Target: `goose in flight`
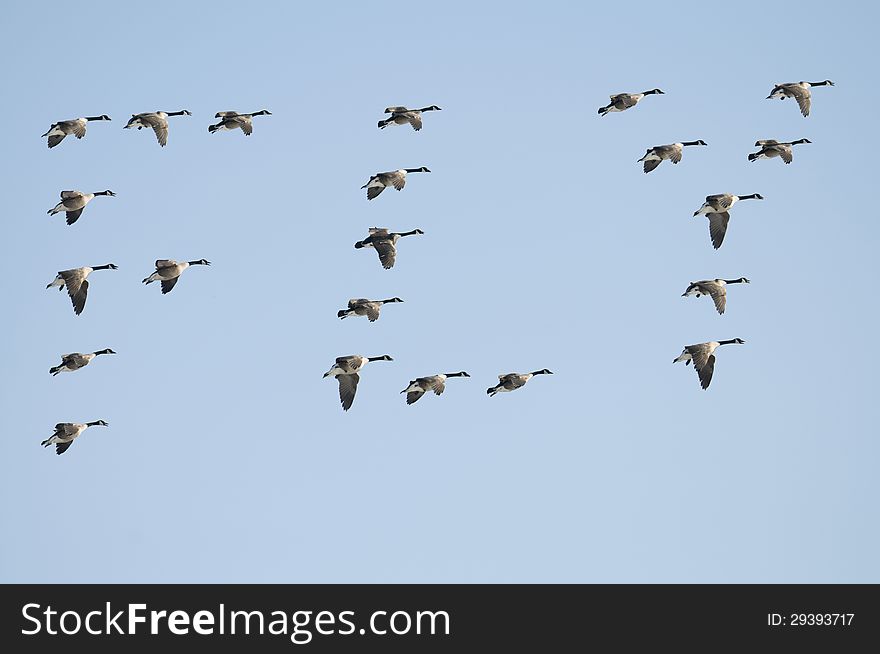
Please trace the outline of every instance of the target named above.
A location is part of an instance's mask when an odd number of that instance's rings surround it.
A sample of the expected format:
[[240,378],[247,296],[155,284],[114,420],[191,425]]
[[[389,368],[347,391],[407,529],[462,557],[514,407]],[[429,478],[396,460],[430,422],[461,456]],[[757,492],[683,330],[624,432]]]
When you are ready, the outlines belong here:
[[752,162],[762,158],[769,159],[775,157],[780,157],[786,165],[792,163],[792,146],[800,144],[811,143],[809,139],[803,138],[792,142],[778,142],[772,139],[758,140],[755,144],[756,147],[761,147],[760,151],[748,155],[748,160]]
[[661,90],[657,88],[640,93],[623,93],[611,95],[609,104],[599,108],[598,112],[600,116],[604,116],[609,113],[616,112],[621,112],[633,107],[648,95],[665,93]]
[[422,113],[430,111],[440,111],[441,107],[434,105],[417,109],[409,109],[403,106],[387,107],[383,113],[391,114],[389,118],[378,121],[378,128],[383,129],[390,124],[403,125],[409,123],[416,132],[422,129]]
[[730,216],[729,209],[740,200],[753,199],[764,200],[763,196],[756,193],[748,195],[720,194],[706,196],[705,202],[693,215],[707,215],[709,223],[710,238],[715,249],[720,248],[726,234]]
[[167,143],[168,131],[168,125],[167,118],[171,116],[192,115],[187,109],[175,112],[166,112],[160,111],[137,114],[133,114],[131,118],[125,126],[124,129],[135,127],[139,130],[145,128],[152,128],[154,131],[160,146],[164,147]]
[[406,389],[402,390],[401,393],[406,393],[406,400],[408,406],[418,401],[427,391],[432,391],[439,396],[444,392],[446,380],[455,377],[471,377],[467,372],[462,371],[455,373],[439,374],[420,378],[410,381]]
[[208,131],[212,133],[219,131],[239,129],[247,136],[251,135],[253,129],[252,118],[255,116],[268,115],[273,115],[267,110],[262,110],[257,112],[242,114],[232,111],[218,112],[214,117],[221,119],[217,124],[208,126]]
[[67,225],[71,225],[75,223],[82,213],[86,205],[93,199],[98,196],[115,196],[116,194],[109,190],[92,193],[82,193],[81,191],[73,190],[71,191],[62,191],[60,195],[61,201],[52,209],[47,212],[50,216],[62,212],[66,212],[66,221]]
[[104,265],[91,267],[82,267],[58,272],[57,276],[51,283],[47,285],[47,288],[58,287],[59,291],[66,287],[72,303],[75,314],[80,315],[84,308],[86,302],[89,285],[87,278],[93,271],[100,270],[118,270],[117,266],[113,263]]
[[713,376],[715,361],[715,357],[714,353],[717,348],[723,345],[734,344],[742,344],[746,341],[738,338],[734,339],[708,342],[686,346],[682,352],[673,362],[674,363],[685,361],[686,366],[693,362],[694,367],[698,374],[702,389],[706,390],[709,386]]
[[173,289],[182,273],[191,266],[198,265],[211,265],[209,261],[203,259],[192,261],[188,261],[178,262],[174,260],[160,260],[155,261],[156,270],[146,278],[142,280],[142,283],[147,284],[157,281],[161,281],[161,290],[162,294],[167,294]]
[[67,135],[74,135],[77,139],[81,139],[85,136],[88,122],[93,121],[111,121],[110,117],[106,115],[101,116],[83,117],[58,122],[51,125],[49,129],[41,138],[48,137],[47,145],[50,149],[56,147]]
[[675,143],[666,145],[655,146],[647,150],[645,155],[637,161],[644,163],[644,172],[649,173],[655,169],[665,160],[669,160],[674,164],[679,163],[682,157],[683,147],[688,146],[706,146],[707,144],[702,140]]
[[53,444],[56,444],[56,454],[61,455],[72,445],[73,441],[83,433],[87,428],[95,426],[109,426],[103,419],[91,422],[83,423],[59,423],[55,425],[55,430],[52,436],[41,442],[42,446],[47,447]]
[[409,173],[431,173],[429,169],[423,166],[415,169],[401,169],[393,171],[378,173],[372,176],[367,183],[360,188],[367,190],[367,199],[371,200],[377,197],[387,187],[393,186],[396,190],[401,191],[404,187],[406,183],[406,175]]
[[398,240],[402,237],[413,235],[421,235],[425,233],[421,230],[417,229],[401,233],[391,233],[385,228],[378,228],[374,227],[369,229],[369,236],[361,241],[356,242],[354,246],[356,249],[369,248],[374,248],[377,252],[383,268],[388,269],[393,268],[396,258],[396,247]]
[[793,98],[797,101],[800,111],[804,117],[809,116],[811,108],[811,88],[819,86],[832,86],[835,84],[830,80],[825,80],[820,82],[810,82],[784,83],[775,85],[766,99],[779,99],[783,100],[787,97]]
[[89,353],[72,353],[62,355],[62,360],[60,364],[49,369],[51,375],[56,376],[62,372],[72,372],[81,369],[90,363],[96,356],[103,355],[116,354],[116,352],[109,348]]
[[337,315],[340,319],[344,319],[350,316],[367,316],[370,322],[375,322],[379,317],[381,308],[384,304],[391,303],[400,303],[404,301],[399,298],[395,297],[390,299],[380,300],[371,300],[363,298],[350,299],[348,302],[348,308],[338,311]]
[[694,296],[698,298],[706,294],[711,297],[719,314],[724,314],[726,307],[726,297],[727,293],[726,288],[727,284],[750,283],[747,278],[743,277],[737,279],[727,280],[723,279],[703,280],[690,283],[682,297]]
[[540,370],[524,374],[515,373],[511,373],[499,375],[499,383],[494,386],[487,389],[487,393],[490,397],[500,392],[508,392],[516,390],[522,387],[531,379],[535,376],[545,374],[554,374],[547,368]]
[[374,361],[392,361],[393,359],[388,355],[373,357],[366,357],[359,355],[350,355],[337,358],[333,366],[323,375],[324,379],[329,376],[336,377],[339,385],[339,395],[342,406],[345,411],[349,410],[353,403],[359,381],[359,371],[368,363]]

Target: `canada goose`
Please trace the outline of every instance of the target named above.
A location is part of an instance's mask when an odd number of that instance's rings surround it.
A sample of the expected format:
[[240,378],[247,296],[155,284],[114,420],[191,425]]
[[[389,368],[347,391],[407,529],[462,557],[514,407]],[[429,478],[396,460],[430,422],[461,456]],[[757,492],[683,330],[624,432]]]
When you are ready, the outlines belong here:
[[68,135],[75,135],[77,139],[81,139],[85,136],[88,122],[101,120],[110,121],[110,117],[106,115],[85,117],[62,121],[52,124],[47,132],[41,137],[48,137],[47,145],[50,149],[56,146]]
[[189,116],[193,115],[187,109],[175,112],[163,112],[163,111],[134,114],[125,126],[125,129],[135,127],[139,130],[143,128],[153,128],[160,146],[164,147],[167,143],[168,131],[168,126],[167,117],[184,115]]
[[720,194],[707,196],[704,204],[692,215],[697,216],[702,214],[708,216],[710,236],[714,249],[720,248],[725,236],[730,216],[728,211],[737,201],[749,199],[765,199],[759,193],[747,195]]
[[174,260],[160,260],[155,261],[156,271],[143,280],[142,283],[147,284],[157,281],[161,281],[161,293],[166,294],[170,292],[176,284],[181,274],[189,267],[195,265],[212,265],[209,261],[203,259],[192,261],[188,261],[178,262]]
[[110,426],[103,419],[91,422],[83,423],[59,423],[55,425],[55,430],[52,436],[41,442],[42,446],[47,447],[52,444],[56,444],[56,454],[61,455],[71,446],[73,441],[79,436],[88,428],[94,426]]
[[648,173],[654,170],[664,160],[669,160],[674,164],[680,163],[684,146],[705,146],[707,145],[703,140],[682,142],[665,145],[655,146],[647,150],[645,155],[637,161],[644,162],[644,172]]
[[736,337],[735,339],[709,342],[686,346],[682,352],[672,363],[684,361],[687,366],[693,360],[694,367],[698,374],[700,380],[701,386],[704,390],[708,388],[712,378],[714,370],[715,360],[714,352],[720,345],[735,344],[743,344],[745,341]]
[[369,229],[369,236],[361,241],[356,242],[354,246],[357,249],[371,247],[376,250],[383,268],[388,269],[393,268],[396,258],[396,245],[398,240],[402,237],[419,234],[420,235],[424,234],[423,230],[417,229],[402,233],[391,233],[385,228],[378,228],[374,227]]
[[499,375],[499,383],[495,386],[487,389],[487,393],[490,397],[499,392],[508,392],[513,391],[523,386],[534,376],[544,374],[553,374],[549,369],[542,369],[534,372],[523,374],[515,373],[511,373]]
[[792,146],[797,144],[812,143],[808,139],[803,138],[792,142],[780,142],[770,139],[759,140],[754,145],[761,148],[760,152],[749,154],[748,161],[754,161],[761,158],[767,158],[780,157],[786,165],[792,163]]
[[47,212],[50,216],[60,212],[66,212],[66,219],[67,225],[71,225],[77,221],[86,205],[93,199],[98,196],[115,196],[116,194],[109,190],[98,192],[85,194],[80,191],[72,190],[74,191],[62,191],[60,195],[61,202]]
[[436,105],[432,105],[418,109],[412,109],[402,106],[389,107],[385,109],[384,113],[392,115],[388,118],[378,122],[378,128],[383,129],[390,124],[403,125],[409,123],[416,132],[422,129],[422,113],[430,111],[438,111],[442,109]]
[[724,314],[726,306],[726,285],[730,284],[745,283],[751,283],[747,278],[743,277],[738,279],[728,280],[721,279],[705,280],[691,282],[681,297],[694,296],[698,298],[703,295],[707,295],[711,296],[715,305],[716,309],[719,314]]
[[610,96],[611,101],[608,105],[599,108],[598,112],[601,117],[612,112],[619,112],[624,111],[634,106],[645,97],[652,94],[665,94],[662,90],[656,88],[651,90],[640,93],[630,94],[632,93],[622,93]]
[[448,378],[459,377],[471,377],[467,372],[462,371],[455,373],[439,374],[420,378],[410,381],[406,389],[400,391],[407,394],[406,399],[407,405],[411,405],[417,401],[428,391],[432,391],[439,396],[445,391],[445,383]]
[[228,130],[241,129],[247,137],[251,135],[253,129],[252,120],[253,116],[272,115],[267,109],[252,113],[242,114],[232,111],[218,112],[214,117],[222,119],[215,125],[211,125],[207,128],[210,133],[223,130]]
[[370,323],[375,321],[379,318],[381,306],[387,303],[399,303],[404,301],[399,298],[395,297],[390,299],[380,300],[371,300],[363,298],[351,299],[348,302],[348,308],[338,311],[337,316],[341,319],[351,316],[367,316]]
[[374,174],[370,179],[361,189],[367,189],[367,199],[371,200],[378,196],[386,187],[392,186],[399,191],[403,189],[406,183],[406,173],[431,172],[427,167],[421,167],[416,169],[404,169]]
[[359,355],[350,355],[337,358],[330,370],[323,375],[324,378],[331,376],[337,378],[339,385],[339,393],[342,406],[345,411],[350,409],[354,400],[359,380],[358,372],[370,361],[392,361],[393,359],[388,355],[373,357],[366,357]]
[[59,291],[66,287],[72,303],[75,314],[80,315],[84,308],[86,302],[89,283],[87,278],[93,271],[109,269],[114,271],[119,268],[113,263],[104,265],[91,267],[82,267],[58,272],[57,276],[51,283],[47,285],[47,288],[58,287]]
[[55,377],[62,372],[70,372],[78,370],[86,366],[98,355],[117,354],[113,350],[108,348],[90,353],[80,354],[82,353],[72,353],[62,355],[62,361],[60,365],[50,368],[49,373]]
[[820,82],[805,82],[776,84],[766,99],[774,99],[778,98],[783,100],[787,97],[791,97],[795,98],[802,114],[805,117],[809,116],[811,107],[811,87],[822,86],[832,86],[835,84],[830,80],[825,80]]

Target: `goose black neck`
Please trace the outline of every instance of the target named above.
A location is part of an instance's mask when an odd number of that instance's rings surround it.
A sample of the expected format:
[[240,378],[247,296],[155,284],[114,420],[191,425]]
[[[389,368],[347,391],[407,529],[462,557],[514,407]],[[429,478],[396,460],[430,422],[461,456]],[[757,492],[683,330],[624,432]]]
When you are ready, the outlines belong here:
[[544,370],[540,370],[538,371],[534,371],[530,374],[534,376],[537,375],[546,374],[546,371]]
[[728,280],[723,280],[726,284],[730,284],[743,283],[744,281],[741,277],[740,279]]
[[113,264],[105,264],[107,265],[93,266],[92,269],[95,270],[100,270],[109,269],[113,268]]
[[95,356],[102,355],[110,354],[112,350],[106,349],[104,350],[96,351],[93,353]]
[[403,169],[408,173],[414,173],[423,172],[421,168],[417,169]]
[[809,82],[810,86],[820,86],[829,85],[833,84],[828,80],[824,80],[826,81],[814,82]]
[[387,360],[385,355],[381,356],[373,357],[368,357],[367,359],[372,362],[375,361],[382,361]]
[[97,426],[102,425],[102,421],[94,421],[85,423],[87,426]]
[[381,300],[381,304],[390,303],[395,303],[400,302],[402,301],[398,298],[391,298],[389,299]]
[[417,110],[417,111],[422,112],[437,110],[439,109],[439,107],[433,106],[428,106]]
[[453,373],[448,373],[445,375],[447,378],[454,377],[464,377],[466,373],[462,372],[457,372]]
[[759,195],[757,194],[751,194],[747,195],[744,195],[738,196],[740,200],[751,199],[758,199]]
[[185,115],[188,113],[185,109],[181,111],[173,112],[167,112],[168,117],[169,116],[174,116]]
[[402,233],[398,233],[397,235],[402,237],[406,236],[419,234],[420,232],[417,228],[416,230],[412,230],[407,232]]
[[86,120],[89,121],[105,120],[105,116],[95,116],[91,117],[85,117]]
[[203,265],[201,260],[196,260],[194,261],[188,261],[187,263],[192,266],[193,265]]
[[725,340],[719,341],[719,346],[721,345],[732,344],[737,343],[736,339],[732,339],[728,340]]
[[695,146],[700,145],[702,144],[698,141],[691,141],[687,142],[682,142],[683,147],[684,146]]

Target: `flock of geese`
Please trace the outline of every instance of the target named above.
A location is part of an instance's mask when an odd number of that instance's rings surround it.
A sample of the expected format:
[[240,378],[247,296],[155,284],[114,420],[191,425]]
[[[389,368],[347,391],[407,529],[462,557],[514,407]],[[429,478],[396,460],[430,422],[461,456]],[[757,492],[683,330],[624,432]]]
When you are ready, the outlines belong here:
[[[336,377],[342,409],[348,411],[353,405],[362,370],[369,362],[394,360],[390,355],[371,356],[353,355],[338,357],[323,377]],[[763,200],[759,193],[739,195],[725,193],[708,196],[693,216],[707,216],[711,243],[716,250],[721,247],[728,227],[731,209],[741,200]],[[91,272],[102,270],[117,270],[115,263],[59,271],[47,288],[66,289],[77,316],[85,309]],[[708,389],[714,372],[716,349],[724,345],[745,343],[739,338],[688,345],[672,363],[694,364],[702,389]],[[424,234],[421,229],[399,232],[373,227],[364,239],[355,243],[355,249],[373,248],[384,270],[395,266],[398,242],[402,237]],[[158,258],[153,272],[143,279],[144,285],[159,281],[162,294],[170,293],[185,270],[198,265],[211,266],[206,259],[179,261]],[[682,295],[686,297],[710,296],[718,313],[725,314],[728,285],[750,283],[746,277],[692,281]],[[160,146],[165,147],[168,141],[169,117],[193,115],[187,110],[169,112],[161,111],[133,114],[123,128],[152,129]],[[803,116],[810,116],[812,87],[834,85],[829,79],[819,82],[776,83],[766,99],[795,99]],[[399,192],[405,187],[408,173],[431,173],[426,166],[376,173],[361,188],[371,202],[390,186]],[[449,379],[471,377],[464,371],[415,378],[402,391],[409,406],[429,392],[441,396]],[[65,213],[67,225],[75,224],[88,204],[98,196],[113,197],[115,193],[105,190],[90,193],[62,191],[60,201],[47,214]],[[638,161],[646,173],[653,172],[664,160],[679,164],[685,147],[708,145],[703,139],[651,147]],[[44,135],[50,149],[56,147],[69,135],[84,139],[89,122],[112,120],[106,115],[70,119],[54,123]],[[57,423],[53,435],[41,442],[43,446],[55,445],[57,454],[63,454],[88,427],[109,425],[103,419],[84,423]],[[415,132],[423,128],[423,113],[442,110],[437,105],[416,109],[396,105],[385,109],[386,118],[378,122],[378,127],[410,125]],[[253,133],[253,117],[271,115],[267,109],[251,113],[224,111],[214,114],[218,122],[208,126],[209,133],[240,129],[247,137]],[[354,298],[336,314],[339,319],[362,315],[372,322],[378,321],[383,305],[404,302],[399,297],[380,300]],[[760,151],[748,155],[748,161],[778,157],[786,164],[791,164],[793,146],[811,142],[803,138],[788,142],[765,139],[755,142]],[[102,355],[117,354],[107,347],[94,352],[64,354],[60,364],[49,369],[51,375],[80,370]],[[499,375],[497,384],[487,389],[488,396],[520,389],[535,376],[554,374],[545,368],[527,373],[510,373]],[[639,93],[622,93],[610,96],[610,103],[598,109],[599,116],[631,109],[649,95],[665,94],[657,88]]]

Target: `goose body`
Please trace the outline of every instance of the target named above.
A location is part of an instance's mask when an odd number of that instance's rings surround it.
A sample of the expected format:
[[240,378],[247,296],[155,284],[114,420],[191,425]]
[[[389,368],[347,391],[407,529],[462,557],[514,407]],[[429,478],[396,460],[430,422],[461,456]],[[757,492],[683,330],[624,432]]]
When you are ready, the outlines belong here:
[[51,283],[47,285],[47,289],[55,287],[59,288],[59,291],[66,287],[69,295],[76,315],[80,315],[84,308],[86,302],[89,285],[87,278],[94,271],[108,269],[116,270],[117,266],[113,263],[104,265],[92,267],[82,267],[58,272],[57,276]]
[[705,146],[708,144],[701,140],[696,141],[682,142],[665,145],[655,146],[647,150],[645,155],[637,161],[644,163],[643,168],[645,173],[649,173],[658,167],[662,161],[668,160],[675,164],[679,163],[682,157],[683,147],[700,145]]
[[50,216],[62,212],[66,212],[66,221],[69,226],[77,221],[86,205],[97,196],[115,196],[115,193],[109,190],[92,193],[84,193],[74,190],[72,191],[62,191],[60,195],[62,200],[52,209],[47,212]]
[[240,129],[247,136],[251,135],[253,130],[253,125],[252,120],[254,116],[271,115],[268,110],[262,110],[257,112],[242,114],[232,111],[218,112],[214,117],[221,119],[218,123],[207,128],[210,133],[218,131],[230,131],[236,129]]
[[384,304],[391,303],[399,303],[404,301],[396,297],[384,300],[371,300],[364,298],[349,299],[348,304],[348,308],[338,311],[337,316],[342,319],[352,316],[366,316],[370,322],[375,322],[379,317],[381,308]]
[[797,101],[800,111],[804,117],[809,116],[811,108],[811,88],[818,86],[832,86],[835,84],[830,80],[826,80],[819,82],[807,82],[803,81],[795,83],[788,83],[776,84],[766,99],[778,99],[793,98]]
[[73,441],[83,433],[88,428],[94,426],[108,426],[108,423],[102,420],[85,423],[59,423],[55,425],[55,429],[53,435],[41,442],[42,446],[47,447],[51,445],[56,445],[56,454],[61,455],[72,445]]
[[339,386],[339,395],[342,406],[345,411],[349,410],[353,403],[359,381],[359,372],[368,363],[374,361],[392,361],[393,359],[388,355],[373,357],[367,357],[360,355],[350,355],[336,358],[334,365],[323,375],[324,379],[329,376],[337,379]]
[[665,94],[661,89],[653,89],[640,93],[623,93],[611,95],[609,104],[599,108],[598,112],[600,116],[604,116],[609,113],[618,112],[622,112],[635,106],[644,98],[649,95],[656,94]]
[[710,237],[714,248],[718,250],[723,242],[727,229],[730,217],[729,211],[738,201],[748,199],[764,199],[761,195],[756,193],[748,195],[720,194],[707,196],[703,205],[692,215],[696,216],[705,215],[709,218]]
[[792,142],[780,142],[770,139],[759,140],[755,144],[756,147],[761,147],[760,151],[748,155],[748,161],[755,161],[762,158],[767,159],[775,157],[780,157],[786,165],[792,163],[792,146],[812,142],[807,139],[803,138]]
[[494,386],[487,389],[487,393],[490,397],[500,392],[510,392],[518,389],[522,387],[531,379],[536,375],[549,374],[553,374],[550,370],[546,369],[523,374],[517,373],[510,373],[499,375],[499,383]]
[[55,376],[62,372],[72,372],[81,369],[90,363],[96,356],[110,354],[117,354],[110,348],[90,353],[72,353],[62,355],[62,363],[49,369],[49,373]]
[[92,121],[111,120],[109,116],[105,115],[100,116],[82,117],[68,120],[60,121],[51,125],[49,129],[42,137],[48,137],[47,144],[50,149],[56,147],[67,135],[73,135],[78,139],[82,139],[86,134],[87,126],[88,122]]
[[705,280],[690,283],[681,297],[687,297],[694,296],[698,298],[706,294],[711,297],[719,314],[724,314],[726,307],[726,297],[727,293],[726,288],[727,284],[746,283],[750,283],[747,278],[743,277],[737,279],[727,280],[723,279]]
[[168,123],[167,118],[171,116],[185,115],[189,116],[192,114],[187,109],[175,112],[166,112],[162,111],[134,114],[125,126],[125,129],[136,127],[139,130],[145,128],[149,128],[153,129],[159,144],[163,147],[167,144],[168,130]]
[[441,107],[434,105],[417,109],[409,109],[403,106],[387,107],[384,113],[391,114],[389,118],[378,121],[378,128],[383,129],[390,124],[401,125],[409,123],[416,132],[422,129],[422,113],[430,111],[440,111]]
[[367,199],[371,200],[377,197],[386,187],[392,187],[399,191],[403,189],[406,183],[406,176],[408,173],[431,172],[427,167],[421,167],[416,169],[399,169],[399,170],[377,173],[371,177],[367,183],[360,188],[367,190]]
[[447,379],[457,377],[471,377],[467,372],[462,371],[455,373],[440,374],[418,378],[409,382],[408,386],[400,392],[406,394],[406,401],[409,406],[419,400],[426,392],[432,391],[439,396],[444,392]]
[[684,362],[688,366],[692,361],[697,372],[701,385],[704,390],[708,388],[711,382],[714,371],[715,359],[714,353],[717,348],[723,345],[744,343],[743,339],[735,338],[736,339],[709,342],[686,346],[682,352],[672,363]]
[[178,262],[174,260],[160,260],[155,261],[156,270],[146,278],[142,280],[142,283],[147,284],[157,281],[161,282],[161,290],[162,294],[167,294],[173,289],[182,273],[191,266],[198,265],[211,265],[210,262],[204,259],[189,261]]
[[368,237],[355,243],[354,247],[357,249],[366,248],[374,248],[377,252],[383,268],[388,269],[393,268],[396,258],[396,247],[398,240],[402,237],[425,233],[419,229],[415,229],[408,232],[398,233],[391,233],[385,228],[378,228],[374,227],[370,228]]

